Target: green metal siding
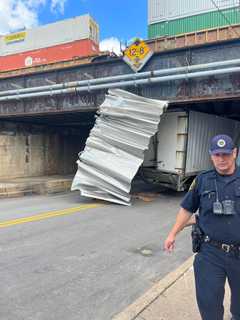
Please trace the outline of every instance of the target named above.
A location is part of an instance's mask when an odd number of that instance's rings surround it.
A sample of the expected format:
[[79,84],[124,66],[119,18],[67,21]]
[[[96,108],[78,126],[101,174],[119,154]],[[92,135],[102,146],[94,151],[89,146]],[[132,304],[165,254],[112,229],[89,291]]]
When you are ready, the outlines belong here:
[[148,26],[148,38],[150,39],[159,37],[164,36],[172,36],[196,31],[224,26],[231,24],[240,24],[240,8],[232,8],[230,9],[218,11],[214,11],[198,15],[172,20],[152,24]]

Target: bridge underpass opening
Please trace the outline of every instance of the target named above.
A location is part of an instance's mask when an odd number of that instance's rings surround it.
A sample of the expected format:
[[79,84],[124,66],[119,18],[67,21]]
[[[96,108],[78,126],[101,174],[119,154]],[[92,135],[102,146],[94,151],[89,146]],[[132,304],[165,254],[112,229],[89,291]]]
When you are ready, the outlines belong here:
[[178,110],[189,111],[189,110],[207,113],[240,121],[240,96],[239,98],[229,99],[214,99],[206,101],[187,101],[175,103],[170,103],[169,108],[169,110]]
[[[84,149],[85,142],[95,121],[95,111],[89,112],[79,112],[30,115],[0,118],[0,184],[17,178],[24,179],[32,179],[36,177],[66,176],[73,177],[76,172],[77,168],[78,153]],[[169,110],[193,110],[226,117],[240,121],[240,98],[205,101],[188,101],[176,103],[170,103]],[[1,196],[1,187],[0,189],[0,198]]]
[[41,115],[23,116],[4,118],[0,119],[0,182],[9,179],[61,175],[74,175],[77,168],[76,161],[78,158],[78,153],[84,148],[85,142],[94,123],[95,119],[95,112],[75,112],[73,113],[58,113],[49,115]]

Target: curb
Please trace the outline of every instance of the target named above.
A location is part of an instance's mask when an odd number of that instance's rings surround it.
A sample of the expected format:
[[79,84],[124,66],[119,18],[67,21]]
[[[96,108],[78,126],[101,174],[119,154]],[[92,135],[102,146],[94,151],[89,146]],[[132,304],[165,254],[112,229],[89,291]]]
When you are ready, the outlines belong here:
[[134,320],[152,303],[170,287],[177,281],[192,267],[193,263],[194,255],[188,259],[179,267],[175,270],[168,274],[151,288],[142,296],[135,301],[135,302],[131,304],[124,310],[112,318],[112,320]]
[[52,194],[69,191],[71,187],[72,181],[72,179],[52,179],[54,180],[28,182],[18,183],[0,183],[0,198],[8,198],[23,197],[27,195],[33,195]]

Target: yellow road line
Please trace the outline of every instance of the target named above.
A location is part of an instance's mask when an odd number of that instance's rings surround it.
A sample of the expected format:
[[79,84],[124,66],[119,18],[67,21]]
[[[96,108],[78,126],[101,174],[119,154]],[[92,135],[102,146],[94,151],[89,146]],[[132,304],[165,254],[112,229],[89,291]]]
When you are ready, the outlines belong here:
[[16,220],[12,220],[1,222],[0,223],[0,228],[3,228],[15,225],[20,224],[46,219],[58,216],[67,215],[75,213],[88,209],[96,208],[102,206],[101,204],[85,204],[80,206],[56,211],[52,211],[27,217],[15,219]]

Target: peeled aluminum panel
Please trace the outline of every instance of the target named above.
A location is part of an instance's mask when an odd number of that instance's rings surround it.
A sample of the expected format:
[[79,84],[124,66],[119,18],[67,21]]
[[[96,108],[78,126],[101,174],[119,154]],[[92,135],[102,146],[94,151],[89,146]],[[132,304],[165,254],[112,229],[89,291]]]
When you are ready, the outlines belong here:
[[78,169],[72,184],[72,190],[80,190],[81,195],[88,197],[101,199],[130,206],[131,198],[130,193],[131,185],[133,179],[144,160],[144,153],[148,149],[151,137],[157,132],[161,116],[167,106],[168,102],[144,98],[119,89],[110,90],[99,110],[99,115],[87,141],[86,146],[83,152],[79,154]]
[[2,56],[24,52],[44,48],[51,47],[57,45],[71,42],[84,39],[90,39],[97,43],[99,42],[99,28],[95,21],[88,15],[83,15],[75,18],[59,21],[55,23],[45,25],[35,28],[24,31],[25,35],[20,41],[6,42],[6,36],[0,36],[0,56]]
[[199,112],[189,111],[189,118],[188,141],[187,149],[186,170],[185,174],[189,175],[197,173],[201,171],[209,169],[211,165],[209,154],[209,144],[212,137],[218,134],[226,134],[232,137],[235,142],[239,138],[240,126],[240,122],[222,117],[217,116]]
[[[172,20],[208,12],[209,11],[213,11],[218,10],[214,4],[212,0],[148,0],[148,20],[149,24],[164,21]],[[221,10],[235,7],[239,7],[239,0],[214,0],[217,6]]]

